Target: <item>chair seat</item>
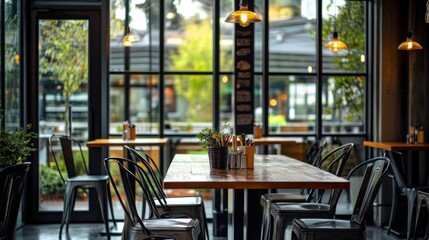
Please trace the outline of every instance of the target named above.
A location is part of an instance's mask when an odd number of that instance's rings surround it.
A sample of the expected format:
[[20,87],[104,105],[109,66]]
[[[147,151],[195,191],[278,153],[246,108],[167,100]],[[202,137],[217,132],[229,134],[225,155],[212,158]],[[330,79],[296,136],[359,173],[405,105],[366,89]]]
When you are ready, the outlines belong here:
[[82,182],[86,182],[91,181],[89,182],[100,181],[108,181],[108,176],[106,175],[84,175],[82,176],[77,176],[70,178],[69,178],[65,181]]
[[[185,197],[166,197],[165,200],[167,201],[167,205],[170,207],[186,205],[194,206],[198,206],[202,205],[202,201],[201,197],[197,196],[187,196]],[[160,202],[156,201],[157,206],[159,206],[159,203]]]
[[330,212],[330,205],[326,204],[316,203],[301,203],[297,204],[293,203],[275,203],[271,205],[271,212],[273,213],[280,214],[283,212],[291,213],[294,212],[313,211],[317,211],[317,214],[321,214],[323,212]]
[[264,194],[261,196],[260,203],[263,207],[264,206],[270,202],[272,203],[277,202],[305,202],[308,196],[307,194],[291,193],[270,193],[268,194]]
[[318,219],[294,219],[294,224],[296,224],[305,231],[304,229],[317,229],[321,230],[326,229],[326,231],[332,231],[332,229],[339,229],[337,230],[344,229],[350,230],[354,229],[362,231],[362,227],[365,227],[365,224],[358,224],[358,223],[347,220],[333,219],[322,219],[324,220]]
[[177,231],[181,231],[183,230],[190,231],[188,230],[196,227],[199,226],[199,222],[197,219],[187,218],[162,218],[160,219],[149,219],[143,220],[144,225],[151,231],[162,230]]
[[[167,218],[163,219],[147,219],[142,221],[144,225],[152,234],[156,235],[171,236],[172,239],[185,240],[197,239],[201,232],[199,221],[197,219],[187,218]],[[136,224],[136,225],[132,227],[128,239],[146,239],[143,233],[141,230],[140,225]]]

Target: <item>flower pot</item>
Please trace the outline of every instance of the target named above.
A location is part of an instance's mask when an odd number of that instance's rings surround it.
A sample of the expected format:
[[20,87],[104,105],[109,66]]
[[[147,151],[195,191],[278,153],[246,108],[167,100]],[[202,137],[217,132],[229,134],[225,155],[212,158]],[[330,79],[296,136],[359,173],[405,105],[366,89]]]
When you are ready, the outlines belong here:
[[226,147],[209,147],[208,149],[208,153],[210,165],[211,170],[212,169],[226,169],[228,164],[227,165],[228,148]]

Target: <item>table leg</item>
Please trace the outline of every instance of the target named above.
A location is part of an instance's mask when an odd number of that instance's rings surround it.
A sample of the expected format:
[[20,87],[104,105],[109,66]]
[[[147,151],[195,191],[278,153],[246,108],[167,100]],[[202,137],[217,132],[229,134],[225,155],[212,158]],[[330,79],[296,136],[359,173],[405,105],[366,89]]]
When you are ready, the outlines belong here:
[[230,216],[228,218],[228,239],[240,240],[244,239],[244,202],[244,189],[235,189],[228,191],[228,212]]
[[260,195],[268,191],[267,190],[253,189],[235,189],[233,190],[229,190],[228,195],[228,211],[229,215],[228,220],[228,239],[240,240],[243,239],[253,239],[256,235],[259,239],[262,219],[262,210],[259,204]]
[[245,239],[254,239],[256,235],[259,239],[261,229],[262,221],[262,209],[260,205],[260,199],[261,195],[268,192],[268,190],[256,189],[246,189],[245,200],[246,203],[244,217],[245,215]]

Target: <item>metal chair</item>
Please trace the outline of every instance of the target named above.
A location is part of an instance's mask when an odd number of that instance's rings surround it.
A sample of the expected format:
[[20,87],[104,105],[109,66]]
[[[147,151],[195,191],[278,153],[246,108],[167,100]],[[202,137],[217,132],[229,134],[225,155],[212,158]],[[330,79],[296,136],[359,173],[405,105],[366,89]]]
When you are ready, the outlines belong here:
[[348,180],[349,178],[360,170],[364,170],[362,182],[353,212],[350,220],[310,218],[296,218],[293,220],[292,231],[292,239],[310,240],[327,239],[339,239],[358,240],[365,239],[365,231],[366,227],[365,220],[368,210],[371,206],[378,192],[379,188],[386,173],[390,166],[390,160],[385,157],[377,157],[359,164],[351,170],[347,177]]
[[[315,196],[315,202],[308,202],[300,203],[288,202],[272,203],[270,212],[273,219],[272,239],[283,240],[286,227],[290,224],[293,219],[297,217],[310,217],[331,218],[335,215],[336,206],[342,189],[333,189],[331,192],[327,203],[321,203],[324,191],[325,190],[321,190],[319,195]],[[353,143],[348,143],[337,148],[328,153],[321,161],[321,167],[328,163],[327,171],[336,175],[341,176],[346,163],[353,147]]]
[[[429,192],[425,191],[421,191],[419,190],[417,194],[417,206],[415,222],[414,226],[414,232],[413,239],[417,239],[418,222],[420,214],[421,206],[422,208],[423,203],[425,204],[428,215],[429,218]],[[429,239],[429,224],[426,228],[424,239]]]
[[133,161],[143,163],[149,171],[148,177],[150,178],[149,184],[153,184],[154,193],[156,198],[155,201],[156,206],[160,212],[174,212],[183,213],[193,217],[196,217],[199,221],[201,226],[201,230],[203,234],[200,235],[200,240],[209,239],[208,226],[205,210],[204,203],[201,197],[197,196],[172,197],[168,197],[165,193],[162,186],[163,179],[163,175],[159,170],[155,162],[149,154],[145,151],[143,149],[137,150],[128,146],[124,146],[131,155]]
[[[178,213],[160,213],[156,207],[153,193],[154,189],[148,183],[150,180],[148,169],[129,159],[114,157],[104,159],[104,164],[112,183],[114,190],[123,209],[126,215],[126,221],[130,222],[129,227],[124,226],[125,235],[125,239],[170,238],[180,240],[196,240],[201,232],[199,221],[186,215]],[[139,215],[136,204],[136,190],[134,186],[141,190],[152,212],[152,218],[143,220],[143,216]],[[119,170],[121,177],[121,182],[124,188],[127,204],[126,204],[117,187],[118,183],[113,182],[112,172],[114,168]]]
[[[79,142],[72,138],[67,136],[53,134],[49,139],[50,150],[61,178],[65,184],[64,207],[60,229],[59,236],[61,239],[63,226],[66,224],[66,231],[68,232],[69,223],[71,219],[71,217],[75,204],[77,190],[80,188],[86,189],[91,188],[95,189],[97,193],[103,220],[105,224],[107,237],[110,238],[110,233],[108,215],[108,207],[105,203],[107,198],[115,228],[116,227],[109,183],[109,179],[107,175],[89,175],[87,164],[80,144]],[[53,148],[53,144],[54,140],[59,140],[67,173],[67,178],[65,178],[61,172],[60,165]],[[77,146],[79,150],[81,161],[80,166],[77,159],[76,161],[73,154],[73,146]]]
[[[314,190],[301,189],[298,193],[273,193],[263,194],[260,199],[260,204],[263,209],[263,216],[261,232],[261,240],[267,240],[271,239],[270,233],[271,225],[271,217],[270,213],[271,209],[271,203],[278,202],[307,202],[311,201],[314,194]],[[303,161],[314,166],[320,167],[322,152],[326,142],[323,138],[312,143],[309,148]]]
[[24,163],[15,165],[4,168],[0,170],[0,239],[14,239],[15,229],[19,208],[21,201],[22,194],[26,180],[28,170],[30,166],[29,161]]
[[414,204],[416,203],[417,193],[420,189],[421,190],[429,191],[429,186],[407,186],[405,182],[406,182],[406,177],[404,164],[407,160],[404,154],[398,151],[391,151],[388,153],[391,160],[391,171],[393,174],[394,181],[392,181],[392,206],[390,214],[389,223],[386,228],[388,233],[390,233],[397,209],[399,195],[404,195],[407,199],[407,239],[410,239],[412,232],[412,218],[414,210]]

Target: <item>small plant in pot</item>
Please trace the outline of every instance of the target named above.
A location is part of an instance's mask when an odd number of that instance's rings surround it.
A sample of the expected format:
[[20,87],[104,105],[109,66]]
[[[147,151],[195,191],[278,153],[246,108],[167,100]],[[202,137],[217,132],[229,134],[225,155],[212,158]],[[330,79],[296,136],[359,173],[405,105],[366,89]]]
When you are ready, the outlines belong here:
[[[12,131],[4,129],[0,129],[0,169],[9,166],[15,165],[21,163],[26,160],[29,155],[36,150],[32,144],[33,139],[37,138],[37,134],[31,131],[31,125],[27,125],[27,128],[22,128]],[[3,117],[0,113],[0,122]]]
[[213,169],[227,169],[228,144],[231,139],[232,135],[228,133],[230,126],[226,123],[221,125],[220,129],[210,128],[205,128],[200,132],[197,135],[199,142],[203,148],[208,150],[208,154],[210,162],[210,167]]

